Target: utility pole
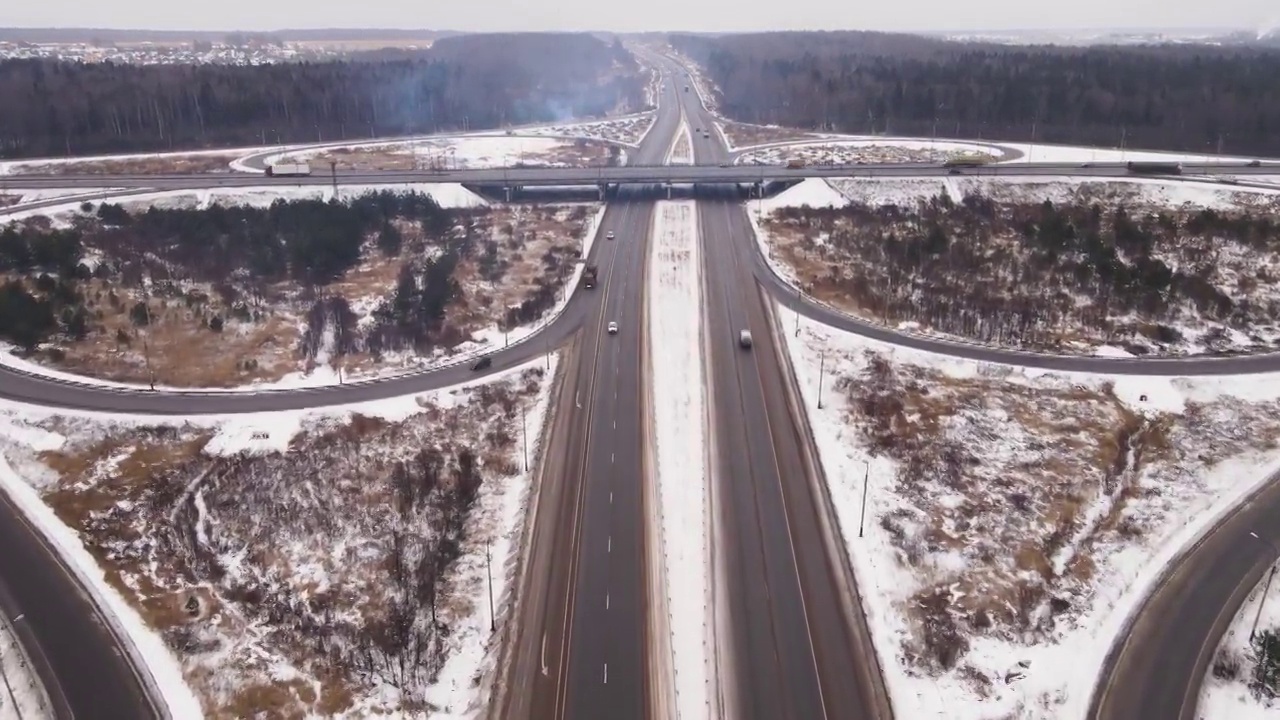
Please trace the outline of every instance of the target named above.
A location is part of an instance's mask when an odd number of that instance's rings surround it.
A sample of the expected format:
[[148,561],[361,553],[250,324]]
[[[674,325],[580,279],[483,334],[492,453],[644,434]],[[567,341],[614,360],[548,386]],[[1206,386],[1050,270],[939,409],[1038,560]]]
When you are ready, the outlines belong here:
[[486,548],[486,571],[488,579],[488,588],[489,604],[491,620],[490,627],[491,633],[496,630],[496,620],[494,612],[494,605],[491,566],[491,562],[490,541],[486,538],[485,544]]
[[866,503],[869,480],[869,462],[865,462],[866,469],[864,473],[864,487],[862,497],[859,529],[858,537],[863,537],[865,518]]
[[522,436],[524,467],[524,471],[528,474],[529,468],[527,434],[526,410],[522,403],[521,409],[522,427]]
[[817,399],[817,408],[823,409],[822,396],[823,377],[825,361],[825,350],[820,357],[820,369]]
[[144,361],[149,377],[149,387],[153,392],[155,389],[155,376],[149,358],[149,347],[148,338],[151,327],[152,321],[149,309],[149,296],[144,295],[144,301],[143,299],[147,330],[143,337],[144,349]]

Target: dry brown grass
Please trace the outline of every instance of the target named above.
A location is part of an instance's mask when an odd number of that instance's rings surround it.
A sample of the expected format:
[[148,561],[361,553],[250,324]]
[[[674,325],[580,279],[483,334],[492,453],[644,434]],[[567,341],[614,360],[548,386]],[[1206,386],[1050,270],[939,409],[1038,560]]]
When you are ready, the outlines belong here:
[[[108,288],[96,280],[88,282],[84,289],[96,329],[83,340],[62,345],[63,358],[57,363],[70,371],[119,382],[150,383],[184,387],[230,387],[254,382],[276,380],[299,369],[296,350],[300,336],[297,317],[279,304],[259,322],[242,322],[232,319],[214,293],[208,292],[208,302],[188,307],[181,299],[147,297],[151,323],[140,328],[134,324],[129,314],[134,305],[146,297],[138,290],[116,286]],[[213,316],[223,316],[226,324],[221,332],[212,331],[206,324]],[[117,342],[120,330],[129,337],[128,343]],[[114,291],[120,302],[108,302],[108,294]],[[276,298],[282,305],[283,295]]]
[[[1107,390],[1079,386],[1035,387],[983,376],[956,378],[916,366],[893,366],[875,359],[864,376],[842,378],[838,386],[849,396],[855,424],[863,428],[875,449],[897,459],[902,466],[894,493],[911,509],[881,519],[908,564],[917,569],[922,585],[907,605],[916,633],[907,650],[922,664],[946,671],[956,666],[968,645],[959,628],[1003,637],[1047,631],[1036,610],[1049,603],[1049,619],[1073,606],[1072,596],[1084,592],[1095,570],[1088,548],[1115,525],[1138,486],[1140,473],[1124,464],[1129,443],[1138,442],[1140,463],[1149,446],[1140,439],[1151,433],[1150,452],[1157,453],[1168,440],[1121,403]],[[1092,528],[1084,523],[1089,508],[1100,501],[1110,508]],[[1070,546],[1074,555],[1059,572],[1055,560]],[[937,561],[945,557],[964,558],[961,567]]]
[[240,154],[214,154],[208,155],[174,156],[158,156],[142,158],[44,164],[20,165],[15,168],[15,174],[88,174],[117,175],[140,174],[203,173],[220,173],[230,172],[229,163],[237,158]]

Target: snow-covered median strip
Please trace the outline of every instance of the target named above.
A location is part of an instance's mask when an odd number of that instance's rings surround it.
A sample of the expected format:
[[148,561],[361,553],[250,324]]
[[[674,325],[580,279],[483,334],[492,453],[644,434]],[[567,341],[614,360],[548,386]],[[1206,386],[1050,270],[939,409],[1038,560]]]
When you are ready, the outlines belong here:
[[667,604],[674,659],[678,719],[707,718],[711,699],[709,669],[710,630],[707,483],[705,413],[705,382],[701,352],[702,312],[694,311],[702,302],[695,202],[658,202],[650,248],[647,300],[647,345],[650,355],[652,403],[661,515],[661,534],[666,575]]
[[671,165],[692,165],[694,161],[690,130],[686,121],[682,119],[664,164]]

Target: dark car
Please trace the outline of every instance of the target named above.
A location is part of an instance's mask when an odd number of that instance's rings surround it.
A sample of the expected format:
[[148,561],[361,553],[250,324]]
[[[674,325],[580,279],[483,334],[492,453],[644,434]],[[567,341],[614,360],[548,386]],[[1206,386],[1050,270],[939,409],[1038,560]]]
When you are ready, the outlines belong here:
[[491,357],[485,356],[472,365],[472,371],[482,371],[491,367],[492,363]]
[[1258,167],[1262,166],[1260,160],[1254,160],[1250,161],[1247,165],[1249,167]]

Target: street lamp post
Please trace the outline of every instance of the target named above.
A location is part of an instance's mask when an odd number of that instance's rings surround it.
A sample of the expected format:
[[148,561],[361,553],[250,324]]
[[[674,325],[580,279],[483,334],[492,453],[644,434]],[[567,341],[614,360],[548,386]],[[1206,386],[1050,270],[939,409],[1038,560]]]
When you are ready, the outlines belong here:
[[487,538],[485,542],[486,550],[486,571],[488,579],[488,589],[490,616],[491,618],[490,629],[492,633],[496,630],[496,620],[494,611],[493,588],[492,582],[491,563],[490,543]]
[[865,521],[865,514],[869,480],[869,462],[865,462],[864,479],[864,485],[861,504],[859,531],[859,538],[863,537]]

